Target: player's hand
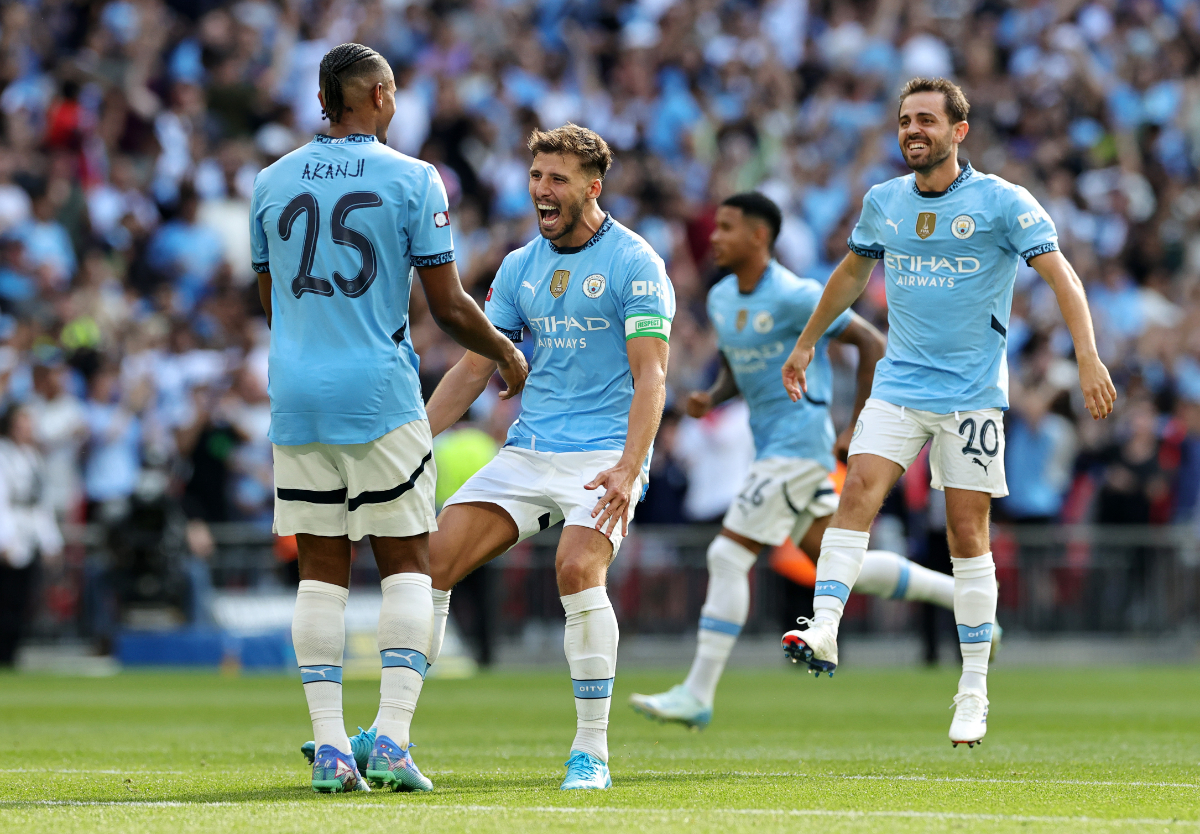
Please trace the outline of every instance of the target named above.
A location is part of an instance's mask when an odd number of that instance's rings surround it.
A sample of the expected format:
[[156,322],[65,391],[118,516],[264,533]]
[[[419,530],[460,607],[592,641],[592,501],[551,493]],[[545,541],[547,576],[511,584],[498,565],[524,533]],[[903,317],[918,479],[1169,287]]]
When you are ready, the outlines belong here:
[[833,452],[836,459],[844,463],[848,461],[848,452],[853,436],[854,426],[853,424],[846,427],[838,436],[835,441],[833,448]]
[[1098,357],[1092,357],[1079,362],[1079,378],[1086,408],[1095,420],[1104,419],[1112,412],[1117,395],[1108,370]]
[[507,385],[507,389],[500,393],[500,399],[507,400],[519,394],[525,385],[529,370],[527,362],[524,356],[514,345],[509,353],[508,361],[498,364],[498,370]]
[[595,529],[607,536],[611,536],[619,520],[623,535],[627,534],[629,510],[632,498],[632,491],[640,470],[638,466],[629,467],[619,464],[600,473],[584,488],[591,491],[604,486],[605,492],[598,500],[591,514],[593,518],[597,518]]
[[784,386],[793,402],[798,401],[807,390],[806,371],[815,354],[815,347],[807,347],[798,342],[782,367],[782,378]]
[[692,391],[688,398],[686,405],[686,413],[691,417],[699,419],[708,414],[713,408],[712,396],[706,391]]

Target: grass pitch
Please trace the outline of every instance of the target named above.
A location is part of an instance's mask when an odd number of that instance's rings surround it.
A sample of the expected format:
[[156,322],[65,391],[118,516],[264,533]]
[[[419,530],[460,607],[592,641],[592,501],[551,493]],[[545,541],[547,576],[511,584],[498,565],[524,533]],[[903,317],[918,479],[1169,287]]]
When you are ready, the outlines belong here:
[[[310,734],[301,685],[292,677],[226,677],[197,673],[129,673],[110,679],[0,676],[0,831],[106,832],[227,831],[412,831],[731,832],[1073,832],[1200,831],[1200,668],[1153,668],[1081,671],[993,670],[989,737],[981,747],[952,749],[946,735],[956,678],[954,672],[845,670],[818,682],[789,669],[729,673],[721,684],[713,726],[699,734],[646,721],[626,706],[631,691],[659,691],[681,679],[681,673],[618,673],[610,736],[614,788],[607,792],[558,791],[575,720],[566,665],[558,672],[485,674],[468,681],[429,680],[414,727],[417,761],[436,786],[431,794],[314,795],[298,747]],[[346,722],[368,724],[375,713],[377,685],[355,681],[345,685]]]

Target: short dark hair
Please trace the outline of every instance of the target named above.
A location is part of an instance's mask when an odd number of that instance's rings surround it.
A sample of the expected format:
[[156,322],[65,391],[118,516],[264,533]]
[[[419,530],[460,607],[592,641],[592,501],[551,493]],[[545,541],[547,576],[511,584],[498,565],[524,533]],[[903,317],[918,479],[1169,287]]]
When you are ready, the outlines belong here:
[[373,49],[358,43],[344,43],[333,48],[321,59],[319,77],[319,85],[324,98],[325,109],[322,114],[333,124],[338,124],[346,109],[343,82],[365,76],[372,72],[382,72],[391,69],[385,58]]
[[757,218],[766,223],[770,232],[770,239],[769,243],[772,248],[781,230],[782,222],[782,212],[776,203],[766,196],[759,192],[743,192],[726,198],[721,205],[740,209],[744,216]]
[[937,92],[942,94],[944,98],[944,109],[951,123],[955,124],[962,121],[966,121],[970,110],[970,106],[961,88],[950,80],[940,77],[931,78],[917,77],[907,82],[900,92],[898,107],[903,105],[906,98],[914,94],[925,92]]
[[594,131],[571,123],[567,124],[549,131],[536,129],[532,132],[528,141],[528,147],[534,157],[540,154],[574,155],[579,159],[582,167],[592,170],[602,181],[611,166],[613,159],[613,155],[606,141]]

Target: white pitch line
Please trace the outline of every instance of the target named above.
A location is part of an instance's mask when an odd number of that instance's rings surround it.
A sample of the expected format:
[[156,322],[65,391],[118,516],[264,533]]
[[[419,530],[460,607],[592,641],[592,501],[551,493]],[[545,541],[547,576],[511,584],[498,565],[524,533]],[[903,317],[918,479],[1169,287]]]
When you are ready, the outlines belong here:
[[100,774],[136,776],[165,775],[184,775],[186,771],[168,770],[128,770],[106,769],[61,769],[18,768],[14,769],[0,769],[0,773],[16,773],[43,774],[47,773],[62,774]]
[[[1152,825],[1200,827],[1200,820],[1137,818],[1111,818],[1080,816],[1020,815],[907,811],[873,811],[806,809],[624,808],[620,807],[584,808],[550,806],[446,805],[407,803],[403,806],[408,814],[423,810],[465,813],[526,813],[576,815],[677,815],[720,814],[733,816],[786,817],[813,817],[863,819],[882,818],[957,821],[1071,824],[1097,824],[1143,826]],[[223,801],[209,802],[151,801],[46,801],[0,802],[0,808],[43,807],[233,808],[252,808],[252,803]],[[326,809],[351,810],[396,809],[397,803],[350,802],[325,805]],[[257,807],[265,810],[280,807],[313,808],[313,802],[286,801],[282,802],[260,802]]]
[[818,774],[799,772],[705,771],[682,771],[638,770],[631,773],[642,775],[685,775],[689,776],[726,775],[742,777],[783,777],[815,779],[868,781],[911,781],[941,783],[971,783],[1037,785],[1057,784],[1081,786],[1112,787],[1142,787],[1200,789],[1200,784],[1194,783],[1042,779],[1009,779],[982,777],[931,777],[915,775],[852,775]]

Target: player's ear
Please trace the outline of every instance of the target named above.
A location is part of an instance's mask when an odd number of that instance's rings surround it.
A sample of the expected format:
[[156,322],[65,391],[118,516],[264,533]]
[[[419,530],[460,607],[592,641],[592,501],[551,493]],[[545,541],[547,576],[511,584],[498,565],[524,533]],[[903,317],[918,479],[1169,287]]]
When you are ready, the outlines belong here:
[[960,143],[964,141],[969,131],[969,123],[965,120],[958,123],[954,126],[953,141],[956,143]]
[[597,176],[590,183],[587,193],[587,197],[590,199],[597,199],[601,194],[603,187],[603,180]]

